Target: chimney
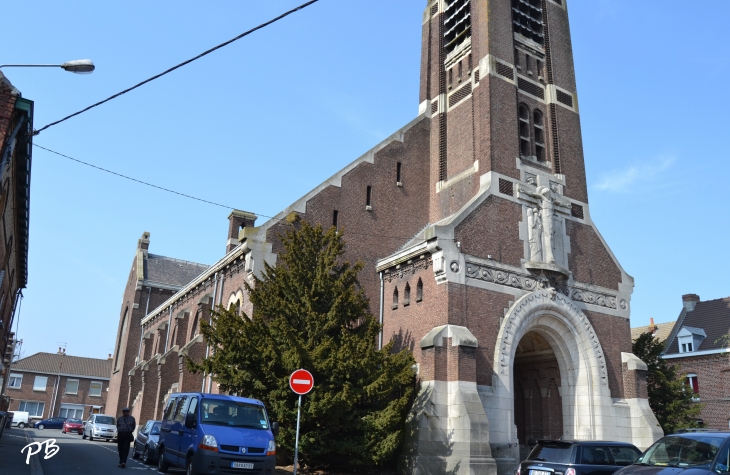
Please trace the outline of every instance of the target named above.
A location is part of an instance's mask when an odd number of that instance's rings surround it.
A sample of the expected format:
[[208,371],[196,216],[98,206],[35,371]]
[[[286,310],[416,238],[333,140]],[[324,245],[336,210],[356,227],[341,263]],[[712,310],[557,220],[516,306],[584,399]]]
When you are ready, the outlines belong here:
[[696,305],[700,300],[700,297],[696,294],[686,294],[682,296],[683,306],[687,312],[691,312],[695,309]]
[[60,347],[58,349],[58,353],[56,353],[60,355],[63,354],[62,349],[61,347]]
[[650,319],[649,331],[653,334],[652,335],[656,333],[657,330],[658,332],[658,327],[659,326],[655,325],[653,317]]
[[149,249],[150,239],[150,233],[148,232],[144,232],[141,237],[138,241],[138,249],[146,251]]
[[112,360],[112,354],[108,354],[108,360]]
[[240,235],[242,230],[247,227],[253,227],[257,217],[255,214],[239,210],[233,210],[228,217],[229,221],[229,225],[228,238],[226,246],[226,255],[240,244]]

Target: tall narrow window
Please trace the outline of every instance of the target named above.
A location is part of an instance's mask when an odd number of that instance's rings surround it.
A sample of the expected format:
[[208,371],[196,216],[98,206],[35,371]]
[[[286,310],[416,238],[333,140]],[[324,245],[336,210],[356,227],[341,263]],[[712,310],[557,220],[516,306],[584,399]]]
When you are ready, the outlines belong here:
[[333,221],[332,225],[337,229],[338,229],[338,210],[334,210],[333,213]]
[[534,137],[535,145],[535,154],[538,161],[545,161],[545,144],[544,137],[543,114],[539,110],[535,110],[533,116]]
[[531,70],[531,62],[530,57],[529,55],[525,55],[525,69],[528,74],[530,74]]
[[521,54],[519,50],[515,48],[514,51],[514,57],[515,65],[517,68],[518,69],[522,69],[521,62]]
[[461,60],[458,64],[458,81],[460,82],[462,81],[463,73],[463,69],[462,62]]
[[406,283],[405,287],[404,292],[403,306],[408,306],[410,303],[410,288],[409,283]]
[[537,75],[539,79],[543,78],[544,77],[543,66],[543,62],[539,60],[537,60],[536,63]]
[[420,277],[418,280],[417,286],[416,297],[416,302],[421,302],[423,299],[423,283]]
[[520,156],[526,157],[531,155],[531,145],[530,130],[529,117],[530,115],[527,107],[523,105],[520,105],[519,110],[519,127],[520,149]]
[[470,53],[467,58],[467,63],[468,71],[471,72],[472,68],[472,56]]
[[398,308],[398,302],[399,298],[397,286],[396,286],[393,293],[393,298],[392,309],[394,309],[394,310]]
[[691,373],[686,375],[685,384],[691,389],[694,394],[693,399],[699,399],[699,390],[698,379],[697,374]]
[[401,162],[398,162],[396,168],[396,182],[399,186],[402,182],[402,166]]
[[368,210],[371,209],[372,205],[371,199],[372,197],[372,188],[371,186],[367,186],[366,195],[366,207]]

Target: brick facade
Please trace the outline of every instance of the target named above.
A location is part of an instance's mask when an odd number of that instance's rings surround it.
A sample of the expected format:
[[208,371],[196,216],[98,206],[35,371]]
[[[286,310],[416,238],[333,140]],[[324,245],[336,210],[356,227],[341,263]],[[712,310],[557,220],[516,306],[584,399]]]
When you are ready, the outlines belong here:
[[[422,391],[411,413],[414,439],[407,441],[403,464],[412,472],[431,455],[423,440],[443,442],[436,426],[463,428],[454,438],[452,455],[441,453],[446,467],[461,466],[475,473],[511,473],[526,439],[539,436],[619,439],[646,447],[659,435],[644,395],[641,365],[632,359],[629,319],[633,279],[621,268],[590,218],[567,9],[551,0],[541,2],[542,23],[532,40],[513,28],[511,0],[433,0],[424,11],[419,116],[274,217],[258,226],[251,214],[235,210],[230,216],[226,256],[149,309],[143,305],[144,285],[129,288],[124,301],[139,303],[128,338],[121,337],[125,366],[112,379],[113,400],[149,417],[159,415],[167,394],[190,387],[218,391],[209,375],[191,375],[178,364],[182,355],[200,360],[210,351],[195,330],[214,305],[237,305],[243,314],[252,312],[243,284],[262,272],[265,263],[275,266],[281,247],[280,235],[300,220],[339,228],[347,241],[345,259],[365,263],[359,279],[370,302],[370,311],[383,321],[382,340],[414,351]],[[447,52],[443,26],[470,7],[471,17],[459,20],[461,43]],[[537,373],[514,362],[516,353],[532,361]],[[539,337],[545,346],[529,350],[527,343]],[[437,425],[418,421],[425,417],[444,417]],[[529,111],[527,119],[520,116],[520,106]]]

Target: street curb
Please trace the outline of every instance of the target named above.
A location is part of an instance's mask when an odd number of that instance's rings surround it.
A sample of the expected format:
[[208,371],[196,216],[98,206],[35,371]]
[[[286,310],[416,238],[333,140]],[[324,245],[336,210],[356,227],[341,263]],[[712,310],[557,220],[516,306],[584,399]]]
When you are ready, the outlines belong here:
[[[31,475],[45,475],[41,465],[39,457],[33,456],[30,459],[30,471]],[[28,443],[33,443],[34,440],[29,431],[24,431],[25,436]]]

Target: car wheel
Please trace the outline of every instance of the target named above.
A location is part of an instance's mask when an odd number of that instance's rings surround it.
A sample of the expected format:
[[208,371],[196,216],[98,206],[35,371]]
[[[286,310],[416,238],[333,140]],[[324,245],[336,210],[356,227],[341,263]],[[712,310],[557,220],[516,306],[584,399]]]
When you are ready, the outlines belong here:
[[132,450],[132,458],[134,459],[138,459],[140,458],[140,454],[137,452],[136,447],[136,443],[135,443]]
[[158,472],[163,473],[167,473],[168,471],[170,466],[166,459],[164,451],[164,447],[160,447],[160,454],[158,460]]
[[186,461],[186,475],[194,475],[193,457],[189,456]]
[[21,422],[18,424],[18,428],[22,429],[25,428],[25,423]]
[[151,459],[149,455],[149,449],[146,445],[145,447],[142,456],[142,462],[145,464],[149,464],[151,463]]
[[45,427],[44,424],[39,424],[38,429],[40,430],[44,430]]
[[82,435],[82,439],[84,439],[84,441],[87,437],[85,432],[82,432],[81,435]]
[[93,435],[91,432],[88,437],[89,437],[89,441],[93,441],[94,439]]

